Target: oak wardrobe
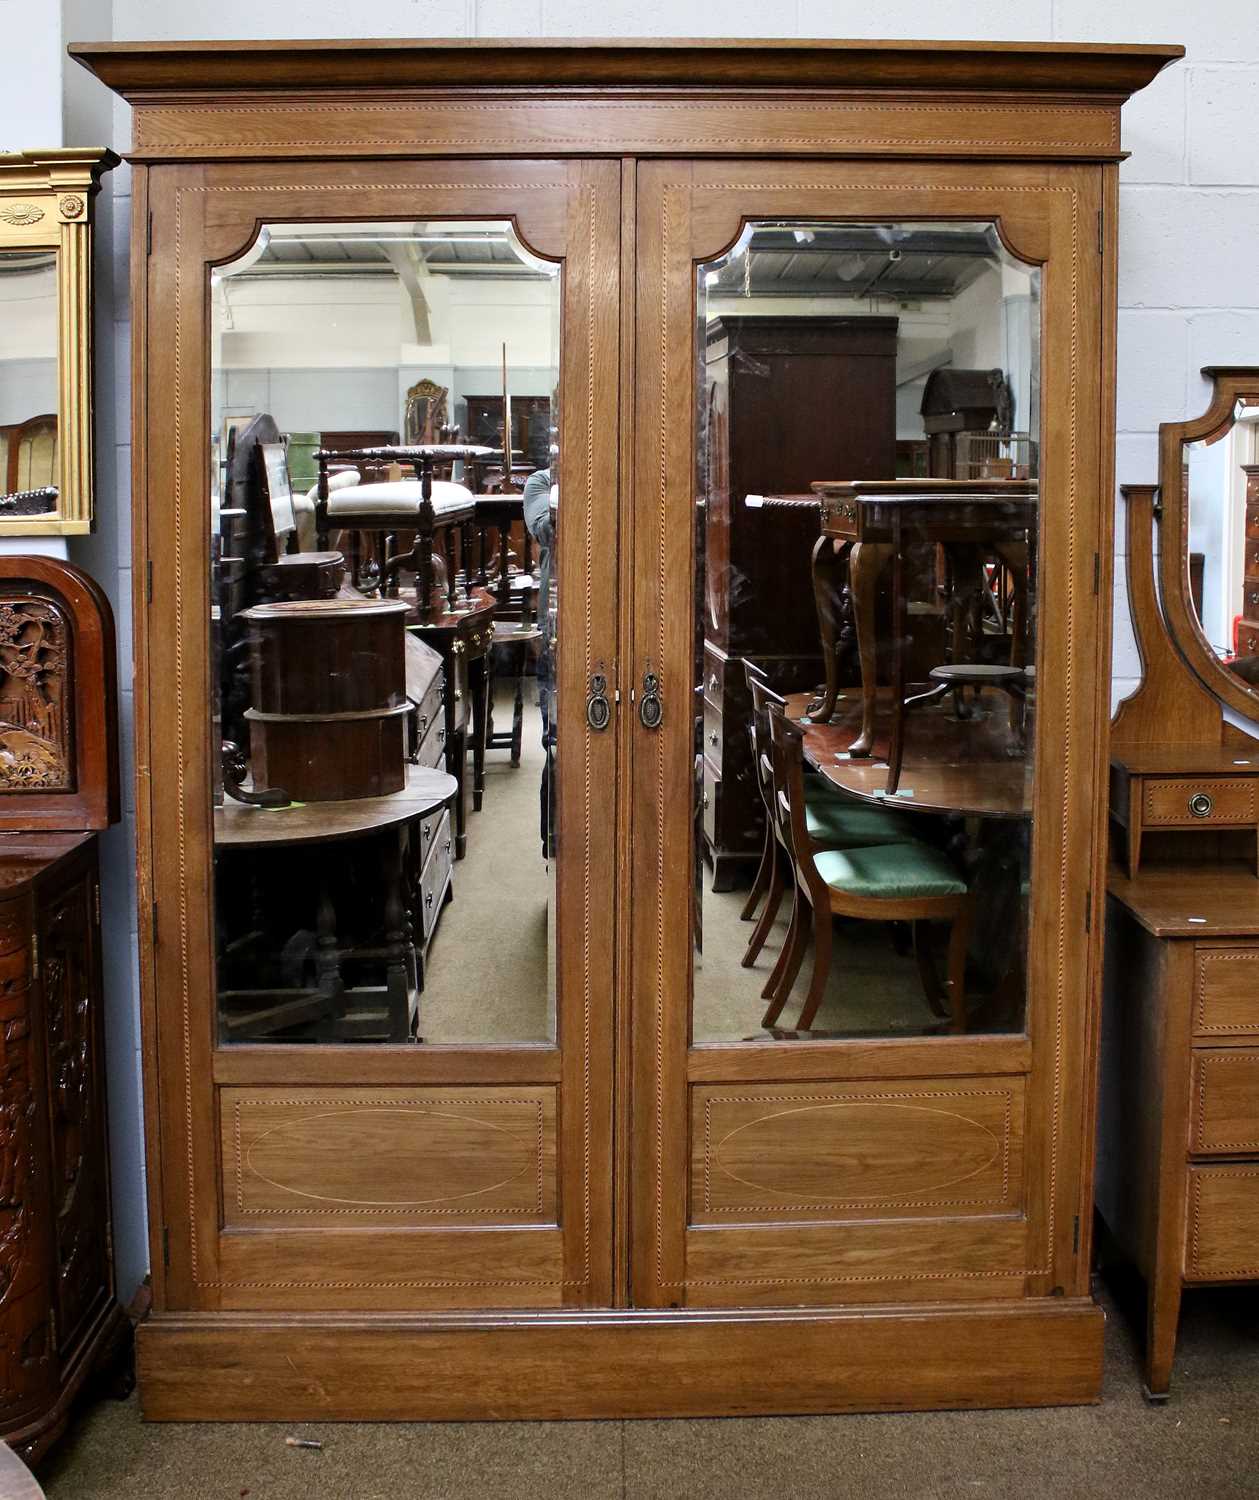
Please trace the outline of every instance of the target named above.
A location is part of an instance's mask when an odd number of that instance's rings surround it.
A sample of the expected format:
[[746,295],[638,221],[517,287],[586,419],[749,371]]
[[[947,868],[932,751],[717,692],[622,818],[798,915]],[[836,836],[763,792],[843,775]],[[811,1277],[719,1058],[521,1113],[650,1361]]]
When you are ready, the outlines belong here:
[[[1119,107],[1182,49],[1038,44],[424,42],[76,45],[74,54],[132,104],[137,783],[153,1314],[138,1332],[143,1410],[157,1419],[526,1418],[827,1411],[1094,1401],[1100,1392],[1103,1317],[1088,1291],[1097,1018],[1105,855]],[[958,435],[955,483],[772,467],[758,495],[728,489],[728,437],[705,380],[705,329],[725,319],[871,318],[897,350],[879,421],[920,446],[922,385],[935,368],[993,372],[992,428]],[[330,757],[348,716],[405,717],[415,746],[440,703],[406,675],[445,630],[444,695],[467,694],[475,796],[464,849],[426,886],[428,841],[447,828],[449,765],[406,761],[401,791],[298,805],[258,759],[259,681],[327,674],[309,754]],[[704,734],[711,590],[748,616],[798,608],[768,576],[813,597],[812,547],[833,560],[818,626],[838,640],[834,713],[819,710],[824,647],[728,685],[715,748]],[[267,604],[333,622],[300,663],[271,660],[247,621],[270,568],[332,553],[333,598]],[[705,859],[705,764],[736,740],[752,858],[732,891]],[[851,534],[826,530],[815,486],[865,478],[893,485],[854,504]],[[389,643],[346,667],[330,633],[374,612]],[[274,419],[243,502],[221,484],[261,415]],[[775,555],[763,575],[733,562],[723,524]],[[286,446],[326,455],[310,492],[285,472]],[[743,409],[771,455],[787,441],[752,393]],[[772,380],[749,343],[739,381]],[[889,734],[904,754],[896,786],[886,784]]]

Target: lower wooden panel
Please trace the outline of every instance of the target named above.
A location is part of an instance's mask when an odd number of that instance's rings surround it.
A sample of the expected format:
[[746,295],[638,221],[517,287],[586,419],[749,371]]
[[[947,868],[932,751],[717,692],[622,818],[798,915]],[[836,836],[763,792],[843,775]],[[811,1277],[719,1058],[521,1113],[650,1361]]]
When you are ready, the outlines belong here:
[[224,1088],[219,1095],[224,1188],[223,1219],[226,1226],[452,1225],[554,1223],[556,1216],[556,1166],[555,1089],[546,1087],[317,1088]]
[[692,1088],[691,1224],[751,1223],[1012,1214],[1022,1208],[1024,1085],[1022,1078],[965,1078],[945,1081],[808,1084],[712,1084]]
[[1096,1402],[1101,1391],[1103,1316],[1093,1302],[1060,1298],[1016,1305],[869,1309],[859,1312],[804,1314],[621,1313],[429,1320],[157,1316],[142,1326],[139,1336],[140,1395],[144,1416],[151,1420],[539,1420],[1006,1407]]
[[922,1302],[1022,1298],[1027,1291],[1027,1220],[1015,1217],[962,1220],[947,1218],[825,1224],[690,1229],[686,1234],[687,1307],[827,1305],[897,1301]]
[[223,1232],[219,1239],[220,1281],[201,1285],[223,1308],[269,1311],[385,1311],[397,1313],[433,1309],[560,1307],[564,1300],[562,1232],[556,1228],[386,1228],[354,1229],[298,1228]]

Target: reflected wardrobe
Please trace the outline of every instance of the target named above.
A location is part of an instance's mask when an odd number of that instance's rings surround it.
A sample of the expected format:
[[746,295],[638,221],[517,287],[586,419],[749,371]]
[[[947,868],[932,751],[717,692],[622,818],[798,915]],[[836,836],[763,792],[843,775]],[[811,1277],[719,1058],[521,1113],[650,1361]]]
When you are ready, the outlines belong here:
[[1108,698],[1116,210],[1120,103],[1181,53],[1174,47],[766,43],[275,44],[77,47],[78,57],[134,105],[135,540],[137,577],[137,773],[154,1312],[139,1334],[144,1410],[164,1419],[578,1417],[1041,1404],[1098,1397],[1102,1322],[1088,1279]]

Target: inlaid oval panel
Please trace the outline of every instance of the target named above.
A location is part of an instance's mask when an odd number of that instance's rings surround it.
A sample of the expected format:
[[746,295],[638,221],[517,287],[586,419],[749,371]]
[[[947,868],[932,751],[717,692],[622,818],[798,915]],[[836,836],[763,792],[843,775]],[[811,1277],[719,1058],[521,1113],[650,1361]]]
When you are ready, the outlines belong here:
[[464,1091],[430,1090],[405,1090],[323,1091],[318,1095],[282,1091],[224,1090],[223,1141],[228,1173],[227,1207],[247,1216],[380,1218],[393,1223],[411,1216],[508,1217],[514,1222],[544,1218],[553,1208],[554,1146],[553,1094],[546,1089]]
[[890,1209],[1009,1209],[1018,1178],[1017,1135],[1021,1133],[1021,1091],[1004,1082],[986,1087],[928,1090],[905,1086],[884,1091],[868,1085],[820,1089],[766,1086],[755,1093],[713,1088],[695,1090],[693,1220],[728,1222],[733,1215],[777,1216]]
[[[510,1130],[469,1116],[422,1109],[321,1112],[279,1124],[258,1137],[247,1151],[247,1168],[275,1188],[309,1198],[359,1206],[420,1205],[490,1193],[530,1170],[537,1149]],[[388,1163],[387,1173],[371,1171],[370,1163]]]

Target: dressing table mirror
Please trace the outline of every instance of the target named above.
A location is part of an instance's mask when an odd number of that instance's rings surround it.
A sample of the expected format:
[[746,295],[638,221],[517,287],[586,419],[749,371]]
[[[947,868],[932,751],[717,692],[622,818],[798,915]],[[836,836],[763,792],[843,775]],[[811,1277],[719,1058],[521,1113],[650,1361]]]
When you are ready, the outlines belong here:
[[92,529],[92,434],[91,245],[92,204],[102,175],[119,161],[111,151],[73,148],[0,154],[0,535],[71,534]]
[[1183,424],[1164,424],[1160,430],[1160,483],[1162,510],[1161,594],[1168,627],[1179,649],[1196,673],[1227,707],[1250,719],[1259,718],[1259,367],[1211,367],[1201,373],[1213,383],[1212,400],[1203,415]]

